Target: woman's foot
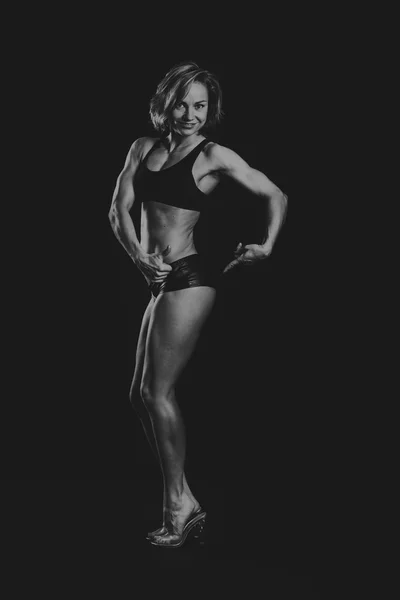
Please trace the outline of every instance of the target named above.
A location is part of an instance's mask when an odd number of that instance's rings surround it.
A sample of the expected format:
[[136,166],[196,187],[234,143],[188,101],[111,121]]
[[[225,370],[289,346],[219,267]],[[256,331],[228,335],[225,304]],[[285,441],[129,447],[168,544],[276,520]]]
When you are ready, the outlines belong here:
[[[163,525],[158,529],[147,534],[147,539],[152,539],[154,536],[166,534],[168,531],[166,524],[168,520],[168,516],[169,510],[164,503],[163,512]],[[188,497],[193,504],[193,512],[194,512],[200,509],[200,505],[194,496],[189,487],[185,478],[184,480],[184,490],[183,494]]]
[[170,504],[170,507],[164,506],[163,513],[163,526],[156,530],[148,533],[147,538],[150,540],[158,536],[162,536],[173,530],[182,532],[184,526],[191,514],[198,512],[201,508],[199,503],[192,494],[188,494],[184,492],[180,500]]
[[160,529],[160,533],[156,532],[149,538],[152,544],[160,546],[177,547],[181,546],[185,541],[190,532],[194,533],[196,531],[201,532],[203,528],[206,513],[202,511],[198,502],[193,500],[184,494],[179,501],[171,502],[171,507],[165,511],[165,523],[164,527]]

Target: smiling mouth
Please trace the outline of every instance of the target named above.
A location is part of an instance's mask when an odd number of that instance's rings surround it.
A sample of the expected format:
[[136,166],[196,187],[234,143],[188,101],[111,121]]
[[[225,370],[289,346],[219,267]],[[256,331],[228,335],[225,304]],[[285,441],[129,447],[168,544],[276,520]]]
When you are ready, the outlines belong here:
[[180,122],[181,126],[186,127],[192,127],[197,124],[195,123],[181,123]]

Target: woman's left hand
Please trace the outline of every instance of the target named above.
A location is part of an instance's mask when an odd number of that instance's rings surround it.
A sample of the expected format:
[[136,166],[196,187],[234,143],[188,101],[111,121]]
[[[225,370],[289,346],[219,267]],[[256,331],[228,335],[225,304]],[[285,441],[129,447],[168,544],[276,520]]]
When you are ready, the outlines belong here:
[[249,244],[243,247],[242,243],[239,243],[235,251],[234,250],[235,259],[228,264],[224,269],[223,273],[227,273],[234,268],[239,265],[249,266],[254,264],[268,257],[271,251],[258,244]]

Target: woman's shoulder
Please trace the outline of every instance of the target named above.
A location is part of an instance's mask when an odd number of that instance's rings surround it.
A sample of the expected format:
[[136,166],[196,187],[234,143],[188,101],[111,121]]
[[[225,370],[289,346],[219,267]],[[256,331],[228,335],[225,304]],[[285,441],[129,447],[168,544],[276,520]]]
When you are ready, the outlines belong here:
[[142,137],[136,139],[131,145],[128,156],[135,162],[140,163],[143,158],[151,149],[158,140],[159,142],[159,138],[155,138],[146,136]]
[[214,164],[217,165],[222,166],[229,162],[232,157],[237,154],[231,149],[216,142],[211,141],[205,146],[204,150],[208,159]]
[[145,155],[159,140],[159,138],[145,136],[136,139],[132,144],[131,148],[138,157]]

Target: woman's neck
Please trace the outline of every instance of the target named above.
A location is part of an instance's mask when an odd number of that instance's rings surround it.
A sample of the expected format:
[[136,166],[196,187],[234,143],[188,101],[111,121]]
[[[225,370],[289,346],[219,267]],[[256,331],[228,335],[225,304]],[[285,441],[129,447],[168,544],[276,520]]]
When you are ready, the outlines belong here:
[[196,144],[199,140],[199,138],[202,138],[201,134],[197,133],[192,136],[181,136],[177,134],[170,133],[165,139],[165,144],[169,153],[171,153],[175,151],[179,152],[183,150]]

